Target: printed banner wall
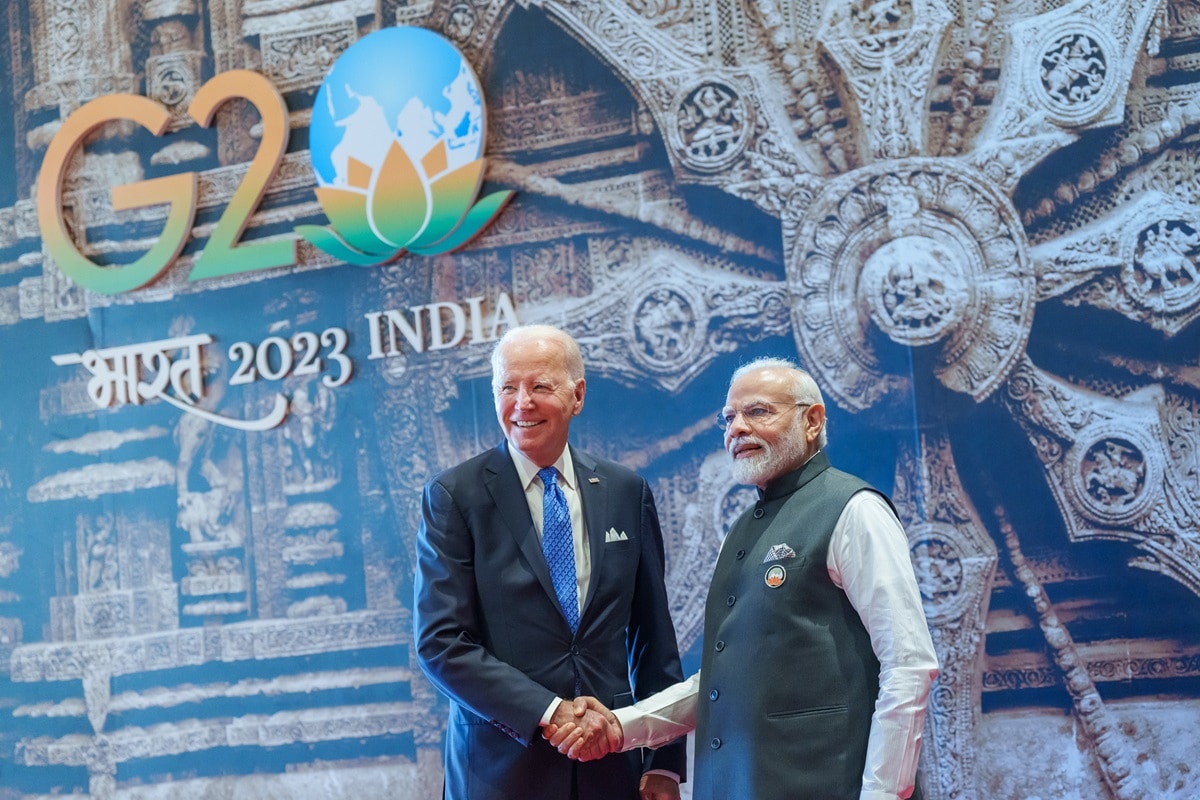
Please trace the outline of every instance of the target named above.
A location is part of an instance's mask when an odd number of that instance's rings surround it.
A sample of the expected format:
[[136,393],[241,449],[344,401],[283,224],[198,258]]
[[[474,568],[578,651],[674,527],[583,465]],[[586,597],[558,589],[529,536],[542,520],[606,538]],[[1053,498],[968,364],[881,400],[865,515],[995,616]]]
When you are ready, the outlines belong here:
[[902,513],[941,664],[922,752],[922,780],[934,800],[1200,797],[1200,373],[1199,4],[1193,0],[849,0],[509,2],[498,0],[149,0],[105,3],[0,2],[0,427],[0,798],[439,798],[446,704],[415,667],[411,581],[420,487],[436,472],[499,442],[487,361],[496,337],[516,322],[560,324],[581,341],[589,375],[585,410],[572,428],[575,444],[638,469],[652,482],[667,538],[667,583],[686,672],[697,668],[706,587],[725,528],[754,495],[730,477],[714,420],[733,368],[756,355],[791,356],[813,373],[829,401],[830,459],[890,492]]

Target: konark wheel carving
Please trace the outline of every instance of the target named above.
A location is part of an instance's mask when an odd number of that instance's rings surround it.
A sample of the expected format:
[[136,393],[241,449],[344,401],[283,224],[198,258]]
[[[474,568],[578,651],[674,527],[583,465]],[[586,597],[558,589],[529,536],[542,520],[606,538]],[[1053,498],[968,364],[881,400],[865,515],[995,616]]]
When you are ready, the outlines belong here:
[[1130,542],[1143,552],[1128,563],[1171,578],[1200,594],[1200,536],[1195,533],[1200,520],[1196,501],[1200,493],[1194,432],[1200,429],[1200,418],[1193,403],[1165,391],[1160,385],[1150,385],[1119,398],[1108,398],[1068,384],[1038,369],[1027,359],[1021,360],[1008,383],[1007,391],[996,395],[1006,404],[1045,465],[1047,482],[1061,510],[1067,534],[1073,543],[1105,538]]
[[924,108],[926,95],[953,16],[941,0],[906,0],[889,3],[829,3],[829,10],[817,38],[843,71],[845,88],[852,99],[847,112],[857,118],[853,126],[861,136],[864,153],[873,159],[914,156],[925,152]]
[[958,534],[954,527],[941,523],[916,523],[909,528],[911,557],[918,568],[918,584],[931,621],[954,619],[961,616],[962,609],[957,608],[962,595],[964,577],[963,556],[957,544]]
[[893,341],[918,346],[931,344],[942,338],[965,314],[972,301],[972,286],[964,266],[968,257],[954,238],[917,234],[886,241],[866,259],[859,284],[861,306],[868,309],[872,321]]
[[[1174,395],[1165,398],[1160,414],[1164,437],[1167,468],[1173,477],[1168,483],[1168,490],[1173,501],[1178,503],[1181,534],[1186,535],[1186,530],[1200,527],[1200,410],[1196,401]],[[1200,567],[1200,548],[1198,548],[1196,563]],[[1193,539],[1200,539],[1200,535],[1193,534]],[[1196,575],[1200,580],[1200,568]]]
[[[1184,312],[1194,312],[1200,305],[1200,272],[1196,263],[1200,257],[1200,233],[1188,220],[1165,218],[1159,220],[1139,233],[1134,257],[1128,260],[1122,272],[1122,282],[1127,292],[1136,304],[1149,311],[1178,315]],[[1195,314],[1188,314],[1189,320]]]
[[1152,446],[1145,432],[1109,423],[1101,423],[1087,428],[1079,433],[1076,445],[1068,455],[1071,484],[1078,506],[1100,524],[1115,525],[1138,518],[1160,497],[1157,489],[1161,484],[1158,466],[1148,455]]
[[[868,408],[888,393],[905,389],[907,380],[891,359],[896,347],[938,347],[933,370],[943,385],[981,401],[997,388],[1022,352],[1031,326],[1034,305],[1032,264],[1016,213],[1008,199],[980,179],[974,171],[954,163],[927,159],[906,159],[868,167],[831,181],[791,227],[785,224],[785,246],[797,344],[827,390],[853,408]],[[796,230],[793,240],[786,241],[786,230]]]
[[997,559],[997,551],[962,484],[948,436],[922,434],[914,444],[903,444],[897,457],[894,501],[906,531],[925,611],[931,622],[940,671],[932,693],[926,721],[926,743],[921,752],[922,771],[938,775],[938,785],[925,789],[931,800],[974,797],[975,763],[973,740],[980,720],[978,712],[982,690],[977,665],[983,655],[986,620]]
[[728,166],[740,157],[749,138],[753,125],[751,110],[734,87],[724,82],[704,81],[685,90],[676,105],[673,133],[674,145],[678,158],[689,167],[699,172],[716,172]]
[[476,27],[476,14],[472,6],[467,3],[461,2],[453,5],[447,13],[446,30],[447,34],[457,42],[464,43],[469,41]]
[[1073,24],[1055,26],[1046,31],[1041,46],[1036,49],[1041,53],[1039,60],[1030,59],[1026,63],[1037,73],[1027,78],[1039,91],[1034,92],[1051,116],[1066,125],[1077,124],[1088,119],[1110,102],[1116,85],[1109,77],[1108,53],[1114,52],[1114,47],[1107,36],[1099,29],[1079,26],[1077,22]]
[[1011,40],[1002,71],[1021,76],[1016,80],[1005,83],[990,112],[983,138],[991,142],[1041,139],[1053,145],[1041,157],[1075,138],[1078,130],[1095,126],[1120,124],[1125,111],[1125,96],[1137,57],[1141,53],[1160,5],[1129,0],[1079,0],[1038,15],[1015,20],[1009,29]]
[[[379,270],[352,312],[412,308],[416,299],[510,293],[523,322],[560,324],[579,338],[593,389],[586,425],[604,419],[605,383],[651,401],[619,437],[602,430],[599,447],[652,480],[666,541],[668,589],[681,647],[698,644],[708,577],[726,527],[756,496],[733,481],[709,415],[731,364],[763,354],[797,355],[825,389],[833,413],[866,410],[847,426],[867,435],[873,467],[886,468],[893,400],[908,404],[921,434],[898,442],[892,496],[905,527],[942,669],[931,697],[920,774],[928,800],[971,800],[1038,791],[1047,776],[1075,780],[1059,794],[1097,797],[1126,738],[1139,748],[1149,740],[1087,723],[1107,685],[1146,699],[1162,677],[1197,678],[1196,637],[1135,635],[1137,649],[1097,621],[1110,597],[1146,613],[1123,589],[1173,582],[1200,596],[1200,411],[1194,342],[1200,309],[1199,15],[1196,0],[768,0],[685,3],[680,0],[430,0],[420,3],[290,0],[116,4],[34,0],[0,19],[15,44],[28,17],[35,40],[7,60],[13,126],[0,135],[18,155],[12,196],[25,198],[37,156],[69,111],[101,93],[141,92],[182,109],[202,75],[257,67],[287,96],[297,133],[332,59],[371,28],[415,24],[450,37],[489,80],[489,180],[518,188],[522,197],[471,247],[433,262],[412,258]],[[423,480],[480,445],[477,407],[486,406],[487,347],[403,353],[370,363],[374,415],[354,420],[353,458],[336,471],[341,489],[363,491],[360,538],[346,525],[329,538],[311,527],[334,505],[299,505],[327,481],[298,462],[277,482],[260,466],[286,451],[266,437],[244,450],[260,548],[208,569],[190,543],[176,548],[197,571],[153,578],[123,606],[103,595],[130,580],[136,561],[113,573],[96,529],[60,532],[56,546],[89,547],[76,569],[91,591],[52,599],[48,641],[0,608],[0,642],[22,642],[11,657],[13,681],[82,681],[88,719],[104,722],[107,663],[167,675],[183,666],[367,646],[413,649],[404,599]],[[109,306],[72,285],[40,248],[32,200],[0,209],[0,325],[80,319]],[[121,252],[110,185],[141,179],[143,163],[116,138],[97,149],[64,199],[70,224],[100,252]],[[11,736],[30,775],[55,759],[86,768],[94,797],[110,796],[135,757],[107,752],[108,736],[47,738],[43,720],[67,704],[39,705]],[[230,197],[254,147],[249,116],[230,107],[213,140],[157,152],[155,170],[195,162],[205,209]],[[1058,741],[1038,721],[1005,714],[1031,688],[1035,714],[1062,688],[1082,697],[1070,743],[1095,758],[1015,770],[991,749],[997,730],[1015,731],[1030,749]],[[389,738],[415,740],[421,796],[435,794],[444,705],[410,662],[394,680],[412,692],[384,713]],[[358,538],[367,611],[360,623],[335,602],[295,602],[295,595],[353,573],[320,570],[295,581],[261,558],[279,550],[332,552]],[[260,597],[250,623],[183,630],[168,618],[177,591],[254,586]],[[170,462],[130,462],[112,483],[40,481],[25,496],[30,503],[64,502],[59,494],[123,494],[172,484]],[[1038,523],[1025,588],[1052,585],[1029,612],[1019,580],[995,574],[1004,512],[1025,503],[1013,524]],[[311,171],[302,146],[287,153],[261,231],[303,215]],[[13,587],[36,594],[27,566],[47,557],[0,542],[0,600]],[[175,531],[175,508],[162,520],[113,520],[127,551]],[[1199,794],[1168,745],[1144,751],[1178,799]],[[282,724],[262,733],[242,717],[237,735],[288,751],[312,731]],[[1080,601],[1112,575],[1114,593],[1043,626],[1059,587]],[[365,741],[377,719],[346,715],[330,738]],[[995,425],[999,457],[970,438],[976,420]],[[1076,619],[1100,635],[1074,651],[1062,646]],[[203,726],[189,707],[167,718],[188,736]],[[46,392],[47,422],[69,422],[55,392]],[[162,739],[139,731],[130,741],[156,755]],[[0,487],[0,506],[20,500],[17,486]],[[854,441],[834,416],[834,447]],[[303,624],[270,622],[273,615],[313,615]],[[194,735],[185,749],[194,757],[211,747]],[[1007,473],[991,487],[979,464]],[[83,634],[104,634],[105,658]],[[1089,672],[1102,692],[1077,690]],[[303,254],[306,270],[330,265]]]
[[627,330],[631,331],[630,353],[651,372],[671,374],[681,371],[701,356],[707,336],[707,321],[698,313],[704,306],[702,299],[692,298],[682,286],[669,284],[648,287],[639,301],[631,305]]
[[1158,191],[1147,191],[1132,203],[1072,234],[1032,249],[1038,275],[1038,291],[1042,299],[1062,295],[1068,305],[1086,304],[1110,310],[1174,337],[1200,316],[1200,215],[1192,205]]

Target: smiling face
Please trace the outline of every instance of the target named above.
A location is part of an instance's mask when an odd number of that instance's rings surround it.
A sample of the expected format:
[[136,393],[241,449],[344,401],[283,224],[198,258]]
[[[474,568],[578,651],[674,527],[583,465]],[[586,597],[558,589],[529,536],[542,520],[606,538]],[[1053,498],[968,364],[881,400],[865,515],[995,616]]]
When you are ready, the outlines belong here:
[[[763,488],[772,480],[803,465],[817,449],[825,414],[824,406],[819,401],[809,404],[797,398],[792,370],[772,367],[747,372],[737,377],[731,385],[727,396],[725,408],[733,417],[725,432],[724,444],[732,460],[731,469],[736,480]],[[768,409],[763,419],[752,421],[753,409]]]
[[570,419],[582,410],[586,384],[583,378],[572,379],[568,367],[567,347],[564,342],[552,336],[522,335],[501,342],[493,360],[493,388],[497,417],[509,443],[539,467],[551,466],[566,448]]

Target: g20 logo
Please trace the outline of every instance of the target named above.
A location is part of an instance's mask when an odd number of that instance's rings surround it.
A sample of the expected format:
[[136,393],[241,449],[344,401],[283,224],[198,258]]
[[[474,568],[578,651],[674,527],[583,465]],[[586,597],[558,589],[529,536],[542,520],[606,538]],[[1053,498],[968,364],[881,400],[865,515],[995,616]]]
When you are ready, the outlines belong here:
[[510,191],[492,193],[473,204],[484,174],[485,111],[477,79],[461,53],[442,37],[421,28],[402,27],[379,30],[354,43],[336,62],[316,95],[310,126],[310,150],[318,184],[316,196],[332,224],[329,228],[307,225],[296,228],[310,242],[341,261],[370,266],[388,261],[402,253],[437,254],[460,248],[487,226],[514,194]]
[[[514,193],[498,191],[475,202],[484,174],[485,109],[477,80],[459,51],[439,35],[416,27],[378,30],[355,43],[337,60],[316,96],[310,130],[310,151],[318,185],[317,196],[331,226],[301,225],[295,231],[334,258],[362,266],[382,264],[408,252],[427,255],[449,252],[465,245],[495,219]],[[68,117],[48,147],[37,183],[37,214],[47,251],[65,274],[80,286],[99,293],[117,294],[141,288],[162,274],[180,254],[191,232],[197,208],[197,172],[185,172],[113,187],[111,204],[118,211],[159,204],[169,205],[163,232],[147,252],[128,265],[107,268],[92,261],[77,249],[62,215],[63,173],[88,134],[112,120],[130,120],[159,136],[171,120],[168,109],[140,95],[114,94],[91,100]],[[241,238],[283,156],[291,131],[286,106],[278,90],[260,73],[238,70],[218,74],[199,89],[187,112],[199,126],[208,127],[221,104],[242,97],[253,105],[262,117],[261,145],[189,274],[190,281],[296,264],[296,240],[241,242]]]

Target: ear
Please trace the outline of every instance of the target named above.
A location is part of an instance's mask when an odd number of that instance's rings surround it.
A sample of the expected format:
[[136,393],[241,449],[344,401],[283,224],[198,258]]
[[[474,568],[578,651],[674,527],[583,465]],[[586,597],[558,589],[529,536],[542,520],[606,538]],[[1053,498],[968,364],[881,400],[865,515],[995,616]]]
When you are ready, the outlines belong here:
[[804,419],[804,430],[807,443],[812,444],[818,440],[820,432],[824,426],[826,418],[826,408],[821,404],[815,404],[808,407],[803,411]]
[[573,395],[574,401],[572,415],[575,416],[579,415],[583,407],[586,390],[586,379],[581,379],[576,382]]

